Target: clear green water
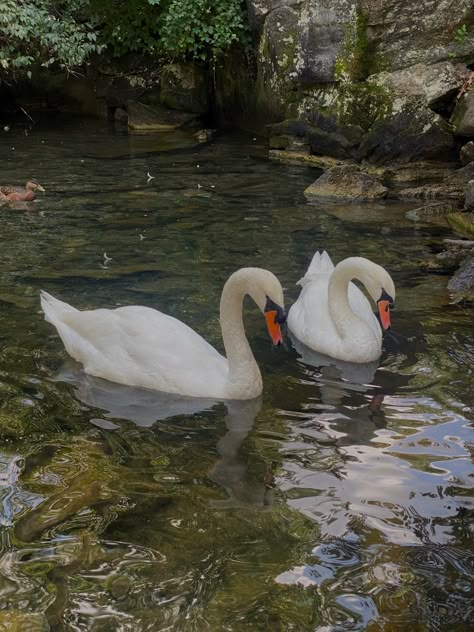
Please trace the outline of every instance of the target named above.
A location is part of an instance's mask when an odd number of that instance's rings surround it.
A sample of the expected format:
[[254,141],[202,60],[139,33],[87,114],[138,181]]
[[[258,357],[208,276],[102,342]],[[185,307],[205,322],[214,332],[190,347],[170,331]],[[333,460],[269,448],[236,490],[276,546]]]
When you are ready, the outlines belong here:
[[[36,126],[26,137],[20,127],[2,135],[1,180],[10,183],[36,176],[48,191],[36,204],[1,209],[0,290],[0,507],[1,513],[0,626],[17,623],[15,630],[165,631],[243,630],[348,631],[466,631],[473,620],[472,492],[474,469],[471,463],[474,337],[471,311],[449,304],[444,277],[421,274],[416,264],[448,230],[408,223],[401,206],[327,207],[307,204],[302,193],[315,172],[268,163],[264,143],[245,136],[224,136],[196,149],[187,134],[117,135],[100,124],[55,122],[54,126]],[[357,377],[332,367],[317,368],[300,361],[294,349],[272,351],[261,315],[249,304],[245,317],[247,331],[264,376],[263,400],[230,405],[185,401],[87,379],[69,362],[54,329],[42,320],[38,297],[40,287],[81,308],[135,304],[149,305],[181,318],[221,349],[217,307],[221,289],[230,272],[246,264],[270,268],[283,281],[289,306],[299,291],[295,285],[317,248],[325,248],[336,261],[353,254],[364,255],[387,266],[399,290],[392,322],[400,340],[389,339],[377,371]],[[113,259],[104,268],[103,252]],[[147,185],[147,171],[156,177]]]

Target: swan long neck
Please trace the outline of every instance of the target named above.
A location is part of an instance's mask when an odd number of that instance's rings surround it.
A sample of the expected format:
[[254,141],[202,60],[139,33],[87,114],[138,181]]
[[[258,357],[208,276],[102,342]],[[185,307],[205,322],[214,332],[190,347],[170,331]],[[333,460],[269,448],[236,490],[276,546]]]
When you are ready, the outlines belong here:
[[245,333],[242,314],[244,296],[249,293],[249,287],[252,280],[248,270],[242,270],[230,276],[223,289],[220,304],[220,321],[224,345],[229,367],[229,373],[228,380],[230,385],[247,384],[256,386],[261,385],[261,375]]
[[368,271],[367,266],[371,263],[366,260],[358,257],[350,257],[340,262],[335,268],[330,277],[328,289],[328,301],[329,311],[336,328],[341,338],[353,337],[355,332],[364,329],[368,329],[368,325],[352,311],[349,301],[349,284],[354,278],[364,283]]

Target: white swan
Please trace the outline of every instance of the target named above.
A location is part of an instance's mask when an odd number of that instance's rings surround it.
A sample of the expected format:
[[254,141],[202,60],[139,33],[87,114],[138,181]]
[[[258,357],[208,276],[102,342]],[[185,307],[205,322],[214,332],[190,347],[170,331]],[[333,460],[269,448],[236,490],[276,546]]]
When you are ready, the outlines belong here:
[[359,257],[350,257],[334,266],[328,254],[316,252],[306,274],[298,283],[302,288],[299,298],[289,311],[288,326],[293,335],[307,346],[314,350],[339,360],[361,363],[371,362],[381,356],[382,334],[380,325],[372,311],[370,304],[365,296],[350,280],[357,279],[363,283],[378,307],[382,327],[386,329],[390,328],[390,310],[395,298],[395,286],[389,274],[380,266],[367,259]]
[[55,326],[70,356],[82,364],[86,373],[115,382],[194,397],[225,399],[250,399],[262,394],[262,377],[245,335],[242,314],[243,299],[248,293],[265,315],[268,329],[275,346],[282,343],[280,325],[286,318],[283,308],[283,292],[280,282],[271,272],[257,268],[242,268],[230,276],[223,289],[220,304],[220,322],[227,359],[188,326],[176,319],[151,308],[138,306],[80,311],[41,291],[41,304],[47,321]]

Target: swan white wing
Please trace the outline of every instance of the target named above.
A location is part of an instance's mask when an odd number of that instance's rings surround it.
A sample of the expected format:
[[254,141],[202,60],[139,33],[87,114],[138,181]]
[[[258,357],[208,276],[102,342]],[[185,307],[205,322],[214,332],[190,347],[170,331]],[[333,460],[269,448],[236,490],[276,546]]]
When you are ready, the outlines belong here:
[[44,309],[47,319],[55,325],[68,353],[75,359],[83,364],[87,373],[120,383],[151,388],[171,393],[185,393],[191,396],[215,396],[220,390],[224,391],[228,373],[228,361],[222,356],[198,334],[179,320],[147,307],[131,306],[113,310],[101,309],[81,312],[73,309],[61,309],[65,304],[58,301],[52,304],[48,297],[45,301]]

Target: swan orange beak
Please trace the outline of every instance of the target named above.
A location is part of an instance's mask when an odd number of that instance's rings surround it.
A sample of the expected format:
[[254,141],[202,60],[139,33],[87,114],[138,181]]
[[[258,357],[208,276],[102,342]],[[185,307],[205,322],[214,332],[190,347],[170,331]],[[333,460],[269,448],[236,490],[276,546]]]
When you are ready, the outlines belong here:
[[274,346],[279,346],[283,344],[283,338],[280,325],[286,322],[286,314],[283,308],[282,308],[267,297],[267,300],[264,312],[268,330]]
[[383,329],[386,330],[390,329],[391,325],[390,318],[390,309],[394,307],[394,301],[392,297],[382,288],[382,292],[377,304],[379,312],[380,320]]
[[279,323],[277,322],[278,314],[276,310],[272,311],[265,312],[265,316],[267,324],[268,331],[274,345],[279,346],[283,343],[283,339],[281,329]]
[[378,306],[379,314],[381,323],[384,330],[388,330],[391,326],[390,317],[390,301],[386,300],[379,300],[377,304]]

